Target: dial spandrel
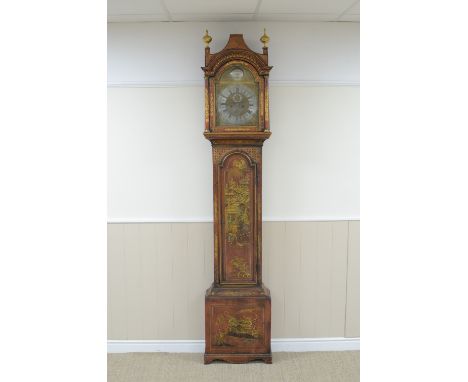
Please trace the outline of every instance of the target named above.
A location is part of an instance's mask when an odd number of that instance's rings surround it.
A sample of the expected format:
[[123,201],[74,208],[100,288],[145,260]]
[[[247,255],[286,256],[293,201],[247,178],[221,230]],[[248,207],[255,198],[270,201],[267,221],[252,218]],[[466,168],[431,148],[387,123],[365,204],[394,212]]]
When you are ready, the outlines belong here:
[[218,126],[242,126],[257,125],[258,121],[258,86],[250,72],[240,67],[235,67],[227,70],[216,85],[216,121]]

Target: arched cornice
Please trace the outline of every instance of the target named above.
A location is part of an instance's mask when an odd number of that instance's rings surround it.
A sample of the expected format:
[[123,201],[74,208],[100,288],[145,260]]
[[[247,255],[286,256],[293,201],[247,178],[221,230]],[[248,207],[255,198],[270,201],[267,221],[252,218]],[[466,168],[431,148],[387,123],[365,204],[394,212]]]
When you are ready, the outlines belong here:
[[208,65],[204,68],[206,75],[211,76],[215,75],[218,70],[228,62],[235,60],[245,61],[255,67],[259,75],[268,75],[268,74],[272,67],[265,65],[264,61],[254,52],[245,50],[228,50],[226,51],[222,51],[215,55],[216,59],[212,59]]
[[228,42],[224,48],[219,52],[211,55],[208,50],[205,60],[205,67],[201,67],[205,71],[205,75],[209,77],[214,76],[220,68],[228,62],[235,60],[245,61],[253,66],[259,75],[263,76],[268,75],[272,67],[268,65],[268,54],[260,54],[253,51],[246,45],[242,35],[235,34],[231,34]]

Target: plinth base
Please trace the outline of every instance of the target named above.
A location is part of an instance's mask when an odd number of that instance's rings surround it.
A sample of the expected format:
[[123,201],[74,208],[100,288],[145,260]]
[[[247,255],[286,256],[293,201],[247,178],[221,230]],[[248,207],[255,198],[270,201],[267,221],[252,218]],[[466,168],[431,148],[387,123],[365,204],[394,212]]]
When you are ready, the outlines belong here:
[[232,363],[244,363],[255,360],[261,360],[267,363],[272,363],[271,348],[271,302],[269,290],[263,284],[262,286],[222,288],[213,286],[208,289],[205,296],[205,365],[215,360],[220,360]]
[[206,354],[205,352],[204,359],[204,363],[207,364],[217,360],[223,361],[229,363],[239,364],[259,360],[265,362],[267,365],[272,363],[272,353],[266,354]]

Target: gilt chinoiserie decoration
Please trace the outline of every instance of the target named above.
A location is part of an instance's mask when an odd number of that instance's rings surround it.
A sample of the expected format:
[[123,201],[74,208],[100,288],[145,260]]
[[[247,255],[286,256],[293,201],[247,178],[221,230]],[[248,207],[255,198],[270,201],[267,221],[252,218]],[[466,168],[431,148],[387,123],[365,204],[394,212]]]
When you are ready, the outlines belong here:
[[207,30],[203,39],[205,43],[205,65],[202,69],[205,74],[205,137],[212,143],[214,219],[214,282],[206,292],[205,301],[205,363],[220,360],[235,363],[242,363],[254,360],[261,360],[271,364],[271,306],[270,291],[262,284],[262,143],[270,137],[268,103],[268,76],[272,67],[268,65],[268,37],[265,32],[260,40],[264,45],[262,53],[256,53],[247,46],[241,34],[231,34],[227,45],[218,53],[211,53],[209,46],[212,39]]

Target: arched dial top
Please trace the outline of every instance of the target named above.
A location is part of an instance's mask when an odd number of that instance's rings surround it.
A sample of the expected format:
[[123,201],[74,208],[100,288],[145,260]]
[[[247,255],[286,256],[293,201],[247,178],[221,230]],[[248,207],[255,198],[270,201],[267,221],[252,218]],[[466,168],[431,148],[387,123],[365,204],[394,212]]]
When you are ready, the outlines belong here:
[[244,65],[237,63],[227,66],[220,78],[216,81],[215,90],[216,114],[216,126],[257,126],[259,117],[259,86],[249,69]]

